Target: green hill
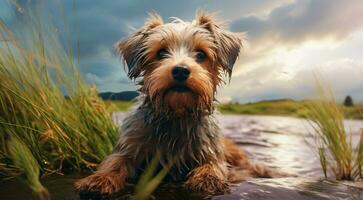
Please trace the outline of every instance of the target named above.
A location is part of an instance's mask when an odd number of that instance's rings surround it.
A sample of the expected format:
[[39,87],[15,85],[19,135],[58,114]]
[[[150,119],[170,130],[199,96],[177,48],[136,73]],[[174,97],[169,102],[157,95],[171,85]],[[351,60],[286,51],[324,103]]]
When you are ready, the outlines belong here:
[[[306,116],[307,112],[306,106],[313,101],[309,100],[296,101],[289,99],[280,99],[278,100],[268,100],[251,103],[242,104],[240,103],[232,103],[222,104],[218,105],[218,109],[224,114],[237,114],[260,115],[268,115],[285,116],[302,117]],[[357,105],[348,107],[341,105],[341,109],[343,109],[346,118],[351,119],[363,119],[363,104],[359,104]],[[113,105],[112,108],[113,111],[127,111],[134,103],[127,101],[111,101]]]
[[[219,109],[222,113],[229,114],[240,114],[261,115],[272,115],[287,116],[302,117],[306,116],[307,112],[307,105],[314,100],[308,100],[296,101],[289,99],[281,99],[279,100],[271,100],[261,101],[253,103],[241,104],[237,103],[233,103],[223,104],[219,105]],[[358,119],[363,119],[363,104],[359,104],[357,105],[348,107],[341,105],[341,108],[345,114],[345,118]]]

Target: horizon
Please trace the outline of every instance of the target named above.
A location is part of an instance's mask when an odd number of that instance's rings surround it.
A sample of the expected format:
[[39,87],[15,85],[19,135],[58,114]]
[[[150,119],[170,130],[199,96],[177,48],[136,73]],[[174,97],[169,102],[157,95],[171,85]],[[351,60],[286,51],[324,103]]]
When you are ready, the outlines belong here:
[[[223,104],[230,103],[250,104],[251,103],[267,102],[282,101],[293,101],[297,102],[308,101],[312,101],[315,99],[313,98],[308,98],[297,100],[290,98],[278,98],[276,99],[263,99],[255,101],[248,102],[244,102],[234,101],[233,100],[224,102],[219,101],[219,103]],[[127,92],[136,92],[140,94],[137,90],[126,90],[122,91],[118,91],[114,92],[110,91],[104,91],[97,93],[99,94],[103,94],[107,93],[116,94]],[[354,105],[358,105],[363,104],[363,101],[355,101],[354,97],[350,96],[352,95],[346,95],[348,96],[344,97],[343,101],[339,102],[336,103],[339,104],[344,104],[344,100],[349,96],[351,97]]]
[[[79,42],[80,46],[81,72],[88,83],[97,85],[100,92],[136,91],[135,82],[127,78],[122,63],[112,50],[113,44],[133,31],[130,27],[140,27],[147,17],[147,13],[154,11],[160,14],[167,23],[173,15],[189,22],[194,18],[196,10],[201,9],[211,12],[218,12],[217,18],[227,23],[230,30],[244,34],[244,47],[235,66],[230,83],[223,85],[218,92],[218,100],[223,101],[230,101],[243,103],[286,98],[297,100],[314,98],[314,73],[319,73],[333,90],[339,103],[349,94],[355,102],[363,102],[363,60],[361,56],[363,49],[363,6],[359,0],[339,1],[313,0],[301,0],[245,1],[232,0],[227,3],[216,1],[194,1],[190,0],[181,2],[161,1],[150,2],[146,1],[99,2],[95,0],[87,1],[79,1],[67,0],[60,3],[48,3],[47,7],[52,13],[55,5],[62,5],[70,24],[71,34],[75,35],[79,34],[80,38],[71,38],[74,45]],[[12,6],[8,1],[1,1],[0,6],[0,19],[16,28],[21,23],[21,9]],[[18,1],[22,5],[37,6],[37,1]]]

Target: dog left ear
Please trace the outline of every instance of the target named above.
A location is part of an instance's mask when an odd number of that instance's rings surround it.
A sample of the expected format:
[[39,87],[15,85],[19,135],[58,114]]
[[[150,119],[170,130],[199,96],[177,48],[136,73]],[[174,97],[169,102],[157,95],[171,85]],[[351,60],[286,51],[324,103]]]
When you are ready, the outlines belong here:
[[212,15],[208,15],[201,12],[200,11],[197,15],[196,21],[197,25],[201,26],[211,32],[214,37],[217,48],[217,61],[222,68],[231,76],[233,67],[236,61],[240,51],[242,45],[242,41],[236,34],[221,28],[221,25],[216,21]]
[[144,62],[145,56],[145,46],[144,42],[151,30],[163,24],[163,20],[159,15],[155,13],[150,13],[148,19],[144,25],[135,33],[125,39],[121,40],[115,44],[115,50],[119,55],[123,57],[123,59],[127,65],[128,69],[128,78],[133,79],[139,77],[142,72],[142,66]]

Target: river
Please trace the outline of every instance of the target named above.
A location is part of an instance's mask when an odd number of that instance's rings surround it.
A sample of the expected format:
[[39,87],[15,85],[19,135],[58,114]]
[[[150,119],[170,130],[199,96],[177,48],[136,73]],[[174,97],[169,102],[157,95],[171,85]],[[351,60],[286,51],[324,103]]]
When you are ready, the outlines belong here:
[[[168,185],[160,187],[154,195],[154,199],[199,199],[203,198],[222,199],[241,199],[250,200],[269,199],[274,200],[289,199],[294,200],[317,199],[335,199],[354,200],[363,199],[363,191],[354,187],[348,186],[349,182],[335,181],[332,177],[326,181],[323,177],[323,173],[320,167],[319,160],[311,147],[307,143],[312,143],[313,139],[309,133],[313,131],[308,122],[304,119],[288,117],[264,116],[230,115],[220,115],[218,118],[224,134],[238,143],[241,147],[245,149],[253,160],[295,175],[295,177],[268,179],[252,179],[236,184],[231,184],[231,193],[223,195],[211,197],[204,197],[191,194],[180,187],[175,185],[172,186]],[[49,190],[53,199],[77,199],[77,196],[72,186],[72,182],[80,175],[68,175],[60,177],[49,177],[44,179],[43,182]],[[0,182],[0,195],[1,199],[29,199],[30,190],[24,185],[15,179],[12,180]],[[363,128],[363,121],[357,120],[346,120],[344,123],[347,131],[352,134],[354,144],[358,141],[360,128]],[[116,113],[113,118],[117,123],[121,123],[125,113]],[[127,196],[116,196],[116,199],[123,199]]]

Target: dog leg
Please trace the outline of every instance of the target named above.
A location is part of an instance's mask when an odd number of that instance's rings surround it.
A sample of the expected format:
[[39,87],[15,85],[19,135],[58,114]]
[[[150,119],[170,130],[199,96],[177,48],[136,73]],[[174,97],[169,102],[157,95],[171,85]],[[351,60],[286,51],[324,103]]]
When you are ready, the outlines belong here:
[[211,164],[205,164],[203,165],[198,167],[191,171],[186,182],[185,183],[185,187],[190,190],[192,191],[211,194],[222,193],[229,191],[229,189],[228,185],[226,181],[226,173],[224,167]]
[[100,165],[97,171],[93,174],[89,176],[79,180],[75,182],[75,186],[77,190],[81,193],[87,192],[94,193],[98,193],[102,195],[107,195],[119,191],[123,189],[125,183],[125,179],[127,175],[127,167],[125,161],[123,157],[117,154],[112,154],[106,158]]
[[237,167],[244,169],[249,168],[250,164],[249,159],[247,153],[240,148],[239,148],[237,144],[230,139],[228,139],[224,138],[223,140],[225,157],[228,164],[232,166]]
[[233,182],[237,182],[245,180],[250,177],[261,178],[277,178],[282,177],[293,176],[291,174],[285,173],[278,170],[266,166],[262,164],[250,162],[247,153],[243,151],[239,146],[229,139],[224,139],[223,141],[225,148],[225,157],[227,162],[231,167],[228,174],[228,181]]

